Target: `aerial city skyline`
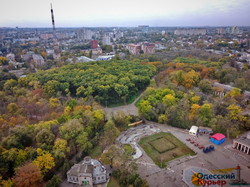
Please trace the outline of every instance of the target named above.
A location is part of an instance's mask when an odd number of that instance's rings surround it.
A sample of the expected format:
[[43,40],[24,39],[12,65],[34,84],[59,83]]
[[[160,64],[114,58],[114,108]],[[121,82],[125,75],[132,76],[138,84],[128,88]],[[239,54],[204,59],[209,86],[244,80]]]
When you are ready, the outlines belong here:
[[2,11],[1,12],[0,27],[51,27],[49,7],[51,2],[53,5],[56,23],[56,27],[76,27],[119,26],[136,26],[140,25],[161,26],[249,26],[250,22],[250,5],[249,0],[232,0],[228,1],[224,0],[219,1],[215,0],[205,0],[201,1],[195,0],[186,1],[182,0],[170,1],[157,0],[152,2],[146,2],[141,0],[135,1],[129,0],[125,2],[110,0],[104,2],[99,0],[85,2],[78,0],[73,1],[46,0],[38,2],[27,0],[25,3],[15,0],[1,2]]
[[7,0],[0,0],[1,9],[0,14],[0,187],[105,187],[188,187],[207,186],[211,187],[250,186],[250,10],[250,0],[104,0],[67,0]]

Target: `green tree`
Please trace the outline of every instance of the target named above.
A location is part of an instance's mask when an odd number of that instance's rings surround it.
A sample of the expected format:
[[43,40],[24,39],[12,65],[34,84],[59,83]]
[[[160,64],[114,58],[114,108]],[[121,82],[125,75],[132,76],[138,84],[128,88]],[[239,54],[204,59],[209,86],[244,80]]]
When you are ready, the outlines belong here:
[[100,142],[103,150],[108,146],[114,143],[115,143],[116,138],[119,136],[120,132],[118,128],[117,128],[112,120],[109,120],[104,126],[104,134],[101,138],[101,141]]
[[[116,92],[119,96],[120,97],[126,96],[124,97],[126,97],[129,91],[128,92],[128,87],[124,85],[119,84],[115,84],[114,87],[114,88]],[[126,100],[124,100],[124,103],[126,103]]]
[[177,100],[176,99],[173,95],[169,94],[165,95],[162,99],[162,103],[166,105],[167,107],[171,106],[175,104]]
[[81,86],[77,88],[76,91],[76,95],[79,96],[83,97],[87,96],[86,93],[87,91],[84,86]]
[[17,167],[24,163],[27,159],[27,155],[26,151],[25,151],[21,149],[12,148],[8,150],[5,150],[2,154],[5,161],[6,162],[8,162],[10,166],[11,164],[13,167],[13,168]]
[[58,107],[60,104],[60,102],[58,98],[50,98],[49,100],[49,104],[50,108],[54,109]]
[[112,46],[110,45],[104,45],[101,47],[102,49],[105,53],[109,53],[113,51]]
[[54,175],[48,182],[45,187],[59,187],[62,181],[60,177],[58,175]]
[[77,136],[76,141],[77,145],[79,149],[84,150],[84,152],[88,152],[93,146],[89,140],[88,139],[88,134],[85,132],[83,132]]
[[56,80],[52,80],[48,81],[45,85],[44,83],[43,89],[45,90],[45,92],[49,97],[56,96],[56,95],[60,89],[60,82],[59,82]]
[[168,120],[168,118],[166,114],[161,114],[160,116],[159,114],[158,121],[160,123],[166,124]]
[[241,116],[242,111],[241,107],[240,107],[236,105],[233,104],[229,106],[228,105],[227,109],[229,113],[228,114],[229,119],[233,121],[245,121],[246,119],[246,117],[242,115]]
[[18,148],[23,149],[23,148],[31,145],[33,138],[32,140],[33,135],[32,132],[28,129],[26,128],[19,127],[11,129],[10,134],[10,135],[3,139],[2,145],[6,148],[10,149],[11,148]]
[[166,114],[168,117],[168,123],[169,125],[181,128],[188,128],[190,127],[190,123],[188,119],[188,117],[190,106],[189,102],[187,98],[184,98],[180,100],[179,101],[177,104],[170,107],[166,110]]
[[13,79],[11,79],[7,80],[4,84],[4,87],[3,87],[6,92],[13,92],[14,87],[17,86],[18,82],[17,81]]
[[202,92],[207,93],[211,93],[212,91],[212,85],[210,81],[205,79],[203,80],[201,80],[199,84],[199,88],[200,88]]
[[235,80],[234,83],[235,87],[236,87],[242,90],[242,91],[249,90],[250,90],[249,88],[250,88],[248,83],[245,78],[239,78]]
[[39,132],[37,134],[35,138],[37,143],[39,144],[43,144],[50,145],[54,142],[55,136],[49,129],[43,128],[45,129],[43,129]]
[[194,96],[190,98],[190,103],[193,104],[198,104],[199,100],[200,102],[200,97],[198,96]]
[[57,138],[53,147],[53,154],[55,158],[66,158],[66,153],[70,151],[69,147],[67,145],[67,141],[63,139],[59,138]]
[[115,158],[120,157],[122,154],[122,149],[115,145],[111,145],[108,150],[107,152],[103,153],[102,152],[101,159],[103,163],[111,165],[112,168],[113,166],[114,162],[113,164]]
[[75,99],[71,99],[67,102],[67,106],[69,106],[72,110],[77,104],[77,100]]
[[84,130],[83,126],[82,125],[78,119],[74,119],[72,120],[71,120],[63,124],[59,129],[60,136],[64,139],[67,140],[75,142],[75,141],[79,134],[81,134]]
[[237,88],[233,88],[225,97],[232,97],[233,98],[241,96],[241,90]]
[[205,126],[209,126],[211,121],[213,117],[213,111],[212,104],[203,104],[200,108],[198,114],[199,119],[203,122]]
[[144,116],[146,116],[144,117],[150,120],[151,118],[150,112],[152,108],[152,107],[148,101],[146,100],[142,100],[139,104],[139,113]]

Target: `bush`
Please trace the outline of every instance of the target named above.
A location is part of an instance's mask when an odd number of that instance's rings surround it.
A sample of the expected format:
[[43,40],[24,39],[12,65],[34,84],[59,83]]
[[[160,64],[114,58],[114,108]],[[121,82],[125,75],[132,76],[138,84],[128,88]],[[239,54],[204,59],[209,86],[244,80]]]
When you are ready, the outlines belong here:
[[132,174],[130,173],[126,170],[122,171],[118,169],[118,170],[113,171],[112,175],[117,179],[119,179],[119,182],[120,186],[125,187],[132,185],[132,186],[139,187],[146,187],[148,186],[146,181],[141,178],[136,172],[136,174]]
[[55,175],[48,181],[48,184],[47,182],[46,187],[59,187],[59,186],[61,182],[61,178],[59,176]]

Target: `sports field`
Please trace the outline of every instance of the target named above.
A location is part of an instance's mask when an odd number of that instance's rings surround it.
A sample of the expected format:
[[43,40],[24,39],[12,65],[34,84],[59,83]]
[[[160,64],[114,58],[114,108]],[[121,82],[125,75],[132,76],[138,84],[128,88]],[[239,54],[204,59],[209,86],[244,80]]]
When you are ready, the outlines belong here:
[[173,135],[170,133],[166,133],[163,132],[155,134],[145,137],[140,140],[139,144],[144,150],[147,154],[147,155],[151,157],[155,164],[162,168],[166,167],[169,161],[182,156],[187,155],[194,155],[195,153],[178,139]]

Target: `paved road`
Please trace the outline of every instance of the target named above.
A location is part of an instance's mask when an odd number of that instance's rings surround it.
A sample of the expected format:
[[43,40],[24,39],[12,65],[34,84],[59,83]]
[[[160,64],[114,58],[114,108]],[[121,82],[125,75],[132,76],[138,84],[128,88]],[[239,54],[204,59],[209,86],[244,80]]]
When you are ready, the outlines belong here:
[[135,99],[133,103],[130,104],[117,107],[107,108],[109,107],[103,108],[106,113],[107,117],[108,118],[109,118],[113,115],[117,114],[119,111],[122,112],[127,115],[138,115],[138,110],[136,106],[135,105],[135,104],[139,99],[142,95],[143,93]]

